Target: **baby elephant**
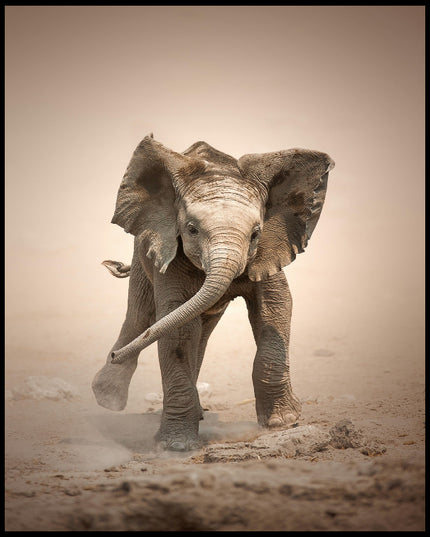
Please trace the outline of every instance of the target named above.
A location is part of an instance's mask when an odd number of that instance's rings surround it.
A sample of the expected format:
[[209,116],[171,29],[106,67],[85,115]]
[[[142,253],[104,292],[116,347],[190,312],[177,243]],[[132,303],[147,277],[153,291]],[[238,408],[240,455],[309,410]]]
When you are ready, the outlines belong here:
[[183,451],[199,448],[199,420],[203,418],[196,384],[208,339],[231,300],[240,295],[245,299],[257,348],[252,374],[258,421],[263,427],[286,427],[297,422],[301,407],[291,388],[288,354],[292,300],[283,270],[307,244],[319,218],[325,197],[328,174],[335,164],[326,153],[303,149],[292,149],[260,154],[246,154],[238,160],[200,141],[182,153],[172,151],[153,139],[152,133],[142,141],[135,150],[119,189],[113,222],[135,236],[133,261],[129,267],[114,261],[103,262],[118,277],[129,276],[128,309],[119,337],[108,355],[106,363],[95,377],[92,387],[99,404],[113,410],[123,410],[126,405],[130,380],[136,368],[139,352],[157,340],[164,397],[160,428],[156,437],[165,449]]

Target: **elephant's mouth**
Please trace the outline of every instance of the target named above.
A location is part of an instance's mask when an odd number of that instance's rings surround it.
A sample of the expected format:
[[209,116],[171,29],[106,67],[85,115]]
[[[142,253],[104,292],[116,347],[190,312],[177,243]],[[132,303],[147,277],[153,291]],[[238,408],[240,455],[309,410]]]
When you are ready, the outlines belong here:
[[202,262],[201,262],[200,258],[196,257],[188,257],[187,255],[188,258],[195,267],[200,270],[206,273],[206,271],[204,267]]

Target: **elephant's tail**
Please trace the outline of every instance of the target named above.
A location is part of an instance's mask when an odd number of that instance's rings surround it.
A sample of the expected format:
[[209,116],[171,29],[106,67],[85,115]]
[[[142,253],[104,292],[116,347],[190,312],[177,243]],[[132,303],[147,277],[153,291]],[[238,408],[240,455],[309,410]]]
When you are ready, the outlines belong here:
[[125,278],[129,276],[131,267],[130,265],[125,265],[121,262],[109,260],[106,260],[101,263],[110,271],[110,273],[113,275],[118,278]]

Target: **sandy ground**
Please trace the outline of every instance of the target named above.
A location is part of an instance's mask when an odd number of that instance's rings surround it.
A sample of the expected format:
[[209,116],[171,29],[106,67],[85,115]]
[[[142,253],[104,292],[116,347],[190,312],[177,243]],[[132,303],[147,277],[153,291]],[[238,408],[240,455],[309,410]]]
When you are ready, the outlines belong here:
[[[309,337],[309,327],[301,322],[300,308],[292,338],[291,363],[293,385],[304,406],[298,426],[286,431],[263,431],[256,424],[251,377],[252,361],[255,349],[242,300],[233,302],[211,338],[200,377],[202,405],[207,409],[200,431],[204,444],[200,451],[182,454],[159,452],[153,441],[160,415],[160,380],[155,345],[143,352],[131,385],[127,409],[117,414],[97,406],[90,389],[91,378],[103,363],[102,345],[108,349],[119,328],[117,312],[107,310],[102,318],[55,315],[9,319],[8,371],[6,381],[6,531],[142,530],[424,530],[424,375],[421,351],[411,348],[408,356],[368,345],[363,337],[362,345],[323,329]],[[18,334],[34,333],[31,348]]]

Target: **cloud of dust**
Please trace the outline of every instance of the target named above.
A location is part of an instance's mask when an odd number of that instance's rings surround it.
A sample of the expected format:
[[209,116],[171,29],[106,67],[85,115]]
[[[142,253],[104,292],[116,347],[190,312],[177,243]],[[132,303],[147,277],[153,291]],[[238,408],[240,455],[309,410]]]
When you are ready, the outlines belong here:
[[[420,375],[423,367],[424,311],[424,6],[6,6],[6,238],[6,382],[13,388],[29,375],[60,377],[86,391],[117,336],[125,314],[128,280],[114,280],[100,264],[106,258],[131,261],[133,238],[111,223],[118,186],[136,144],[149,132],[168,147],[181,152],[200,139],[234,156],[302,147],[327,151],[335,161],[322,216],[307,249],[286,270],[294,300],[292,341],[304,356],[338,338],[348,356],[365,343],[367,353],[375,357],[372,368],[381,368],[386,355],[397,364],[407,358]],[[155,346],[147,351],[131,388],[128,414],[99,414],[99,427],[112,442],[111,451],[101,443],[75,445],[74,461],[122,461],[140,441],[149,446],[145,434],[137,412],[141,393],[158,392],[160,384]],[[226,386],[229,377],[235,380],[226,397],[248,398],[254,345],[249,330],[239,341],[235,325],[217,326],[202,377],[215,386]],[[90,394],[78,411],[95,412],[96,404]],[[229,354],[226,368],[212,365]],[[240,323],[247,323],[243,303]],[[31,422],[34,409],[28,408],[27,422]],[[234,434],[226,426],[221,434]],[[63,424],[63,437],[70,437]]]

